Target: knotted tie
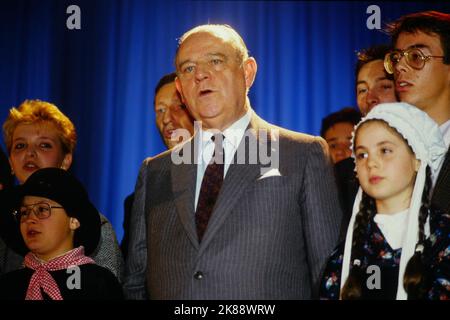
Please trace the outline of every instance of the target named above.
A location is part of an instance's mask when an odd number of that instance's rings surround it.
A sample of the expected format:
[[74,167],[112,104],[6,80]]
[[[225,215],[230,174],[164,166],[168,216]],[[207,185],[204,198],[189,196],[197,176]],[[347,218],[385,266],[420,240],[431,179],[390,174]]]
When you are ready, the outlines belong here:
[[202,182],[198,200],[195,218],[199,242],[201,241],[204,234],[210,218],[220,190],[223,182],[224,170],[224,159],[223,140],[224,138],[222,134],[216,134],[211,138],[213,141],[215,146],[213,155],[205,171]]
[[25,266],[35,271],[30,280],[26,295],[25,300],[43,300],[41,289],[53,300],[63,300],[59,287],[54,279],[48,271],[53,271],[67,269],[71,266],[95,263],[94,260],[84,255],[84,247],[80,246],[59,257],[53,259],[43,264],[33,253],[29,252],[25,257],[24,262]]

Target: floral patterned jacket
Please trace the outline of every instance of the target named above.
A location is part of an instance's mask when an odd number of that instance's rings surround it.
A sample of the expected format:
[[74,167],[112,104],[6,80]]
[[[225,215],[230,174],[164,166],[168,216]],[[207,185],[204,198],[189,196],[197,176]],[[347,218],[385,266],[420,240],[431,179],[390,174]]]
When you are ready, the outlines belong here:
[[[436,210],[432,210],[430,222],[430,229],[432,233],[426,241],[424,255],[425,253],[425,263],[430,274],[430,287],[425,299],[434,300],[450,300],[450,214],[444,214]],[[368,232],[368,236],[364,246],[364,251],[365,255],[362,263],[363,271],[370,265],[377,265],[381,271],[381,285],[378,290],[373,288],[370,290],[363,286],[363,299],[395,299],[397,289],[399,265],[401,254],[401,249],[393,250],[387,242],[374,220],[369,221]],[[339,299],[340,291],[341,275],[344,247],[343,241],[335,250],[330,257],[324,272],[320,285],[320,299],[325,300],[332,300]],[[367,269],[367,279],[372,275]]]

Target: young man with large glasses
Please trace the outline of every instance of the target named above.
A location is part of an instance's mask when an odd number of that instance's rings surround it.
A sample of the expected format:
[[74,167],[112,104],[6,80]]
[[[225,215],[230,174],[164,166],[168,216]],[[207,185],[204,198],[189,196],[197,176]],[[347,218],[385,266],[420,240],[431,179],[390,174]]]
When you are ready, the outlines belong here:
[[[450,14],[433,11],[427,11],[403,16],[388,27],[392,39],[394,50],[385,56],[385,67],[387,72],[395,75],[396,90],[401,101],[407,102],[416,106],[424,111],[439,124],[446,144],[450,146]],[[450,213],[450,152],[449,152],[438,177],[431,202],[445,212]]]

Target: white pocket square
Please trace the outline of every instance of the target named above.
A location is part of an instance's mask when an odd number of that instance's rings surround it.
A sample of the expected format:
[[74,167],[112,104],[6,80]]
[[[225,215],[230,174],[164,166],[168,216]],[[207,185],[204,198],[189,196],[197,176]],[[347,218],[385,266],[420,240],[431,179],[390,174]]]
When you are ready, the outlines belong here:
[[278,169],[279,168],[262,168],[261,170],[265,169],[269,169],[269,170],[262,174],[257,180],[261,180],[270,177],[277,176],[281,176],[281,174]]

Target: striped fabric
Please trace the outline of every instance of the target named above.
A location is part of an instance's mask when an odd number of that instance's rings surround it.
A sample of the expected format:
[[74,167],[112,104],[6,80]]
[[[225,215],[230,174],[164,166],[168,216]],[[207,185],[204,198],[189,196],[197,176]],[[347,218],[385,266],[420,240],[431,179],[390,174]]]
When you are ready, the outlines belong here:
[[[224,171],[224,150],[222,145],[223,137],[217,138],[213,135],[212,139],[215,144],[215,150],[219,150],[218,155],[214,151],[212,158],[205,171],[202,182],[197,207],[195,217],[198,238],[201,242],[206,229],[219,193],[223,183]],[[215,161],[215,159],[220,159],[219,161]]]
[[[319,278],[329,255],[337,244],[339,230],[342,217],[326,143],[323,139],[289,131],[272,126],[254,115],[249,127],[255,129],[279,129],[278,146],[274,152],[279,152],[279,166],[269,174],[263,174],[261,161],[230,165],[202,241],[198,241],[195,222],[195,185],[197,168],[195,164],[173,164],[170,150],[156,157],[145,160],[139,173],[131,217],[131,234],[124,286],[127,299],[251,299],[310,299],[317,296]],[[184,151],[194,150],[194,144],[188,143]],[[269,140],[267,148],[276,147]],[[241,142],[238,151],[247,146]]]

